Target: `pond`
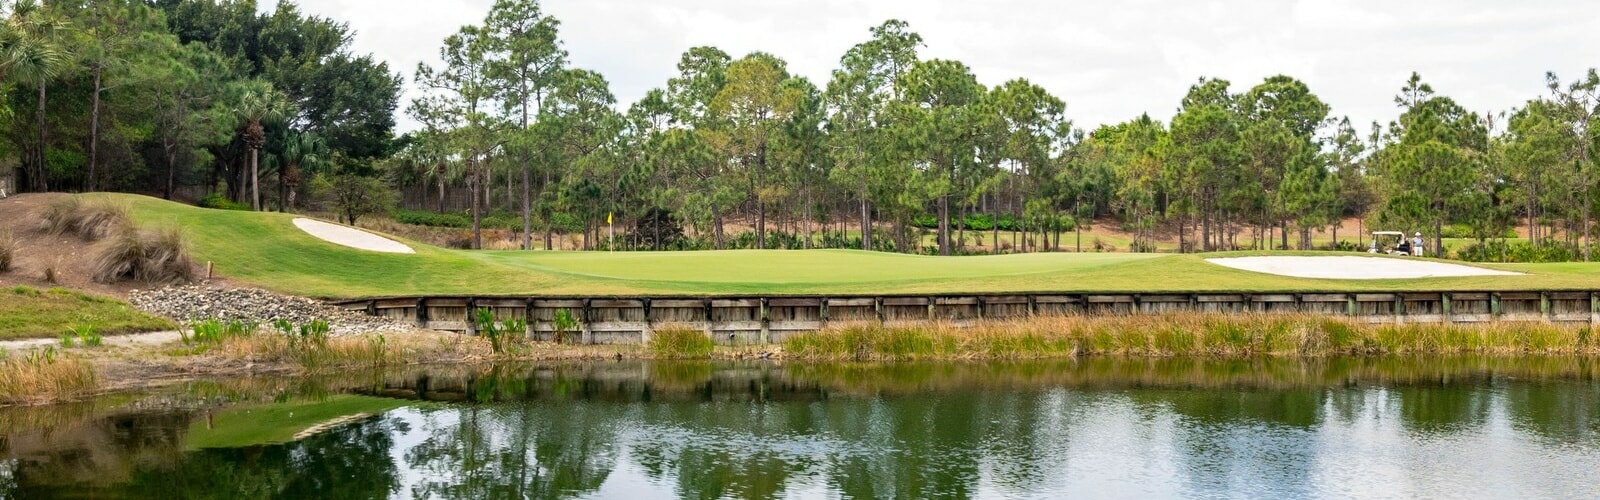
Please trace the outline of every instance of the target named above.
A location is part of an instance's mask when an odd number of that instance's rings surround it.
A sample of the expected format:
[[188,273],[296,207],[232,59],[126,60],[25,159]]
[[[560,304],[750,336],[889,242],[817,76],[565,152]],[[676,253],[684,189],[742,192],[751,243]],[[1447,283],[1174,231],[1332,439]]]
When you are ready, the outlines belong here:
[[1040,362],[911,364],[802,364],[767,362],[620,362],[432,368],[319,377],[210,380],[68,405],[0,410],[0,497],[205,498],[504,498],[810,497],[1167,498],[1226,497],[1593,498],[1600,482],[1600,359],[1458,357],[1219,360],[1101,358]]

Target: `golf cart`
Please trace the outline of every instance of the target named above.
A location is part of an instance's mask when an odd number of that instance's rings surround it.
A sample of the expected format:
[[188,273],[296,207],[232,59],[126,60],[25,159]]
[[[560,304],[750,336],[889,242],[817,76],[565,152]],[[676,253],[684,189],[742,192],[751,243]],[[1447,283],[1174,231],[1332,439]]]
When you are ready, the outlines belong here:
[[1380,253],[1403,256],[1412,256],[1416,251],[1404,232],[1396,231],[1373,231],[1372,240],[1368,253],[1376,254]]

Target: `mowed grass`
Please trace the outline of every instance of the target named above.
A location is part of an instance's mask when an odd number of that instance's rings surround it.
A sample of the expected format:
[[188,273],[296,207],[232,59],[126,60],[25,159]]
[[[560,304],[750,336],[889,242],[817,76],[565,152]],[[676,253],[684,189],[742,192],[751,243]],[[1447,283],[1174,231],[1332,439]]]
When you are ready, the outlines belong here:
[[171,321],[141,312],[124,303],[113,299],[60,289],[41,290],[24,286],[0,289],[0,340],[59,337],[71,328],[91,327],[102,335],[170,330],[176,327]]
[[1600,264],[1540,264],[1487,266],[1526,273],[1522,276],[1359,281],[1302,279],[1241,271],[1210,264],[1200,255],[1109,253],[1050,253],[967,257],[933,257],[844,250],[679,252],[576,252],[468,251],[445,249],[398,238],[416,249],[416,254],[389,254],[352,249],[322,241],[292,226],[294,215],[203,209],[136,195],[98,194],[127,204],[140,224],[179,226],[186,234],[197,262],[214,261],[221,276],[282,292],[319,297],[345,298],[416,295],[540,295],[544,296],[669,295],[931,294],[1041,292],[1318,291],[1582,289],[1600,288]]

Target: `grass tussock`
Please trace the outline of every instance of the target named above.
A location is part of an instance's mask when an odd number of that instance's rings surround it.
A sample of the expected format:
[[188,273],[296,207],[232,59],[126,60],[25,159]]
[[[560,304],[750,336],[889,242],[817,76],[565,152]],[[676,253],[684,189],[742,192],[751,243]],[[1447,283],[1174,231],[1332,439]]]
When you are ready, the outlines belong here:
[[42,214],[44,230],[55,235],[72,234],[86,241],[97,241],[115,234],[133,225],[128,205],[114,202],[109,200],[84,201],[77,196],[61,197],[47,205]]
[[715,345],[711,338],[703,331],[684,327],[668,326],[654,331],[651,335],[647,348],[651,355],[659,359],[700,359],[709,358],[714,351]]
[[18,250],[19,244],[12,232],[8,231],[0,230],[0,273],[4,273],[10,271],[13,265]]
[[211,354],[224,359],[260,363],[293,363],[308,369],[351,367],[375,367],[406,364],[410,361],[405,345],[391,345],[386,336],[377,334],[348,336],[331,338],[324,344],[299,343],[288,337],[279,335],[257,334],[230,338],[220,343],[210,350]]
[[96,388],[96,374],[91,364],[77,357],[63,354],[53,348],[47,348],[22,355],[0,354],[0,403],[10,404],[25,403],[45,403],[65,400]]
[[796,335],[784,342],[785,357],[817,360],[893,360],[1030,359],[1104,355],[1150,357],[1189,356],[1235,357],[1421,354],[1600,354],[1600,341],[1588,325],[1574,326],[1535,323],[1447,324],[1369,324],[1313,315],[1228,315],[1178,314],[1168,315],[1105,317],[1068,316],[982,324],[965,328],[947,323],[884,327],[876,324],[843,325],[819,332]]
[[189,254],[183,234],[176,228],[166,228],[151,230],[142,230],[125,224],[110,239],[99,246],[93,259],[93,278],[99,283],[113,283],[123,281],[133,281],[152,284],[167,284],[188,282],[194,279],[194,264]]

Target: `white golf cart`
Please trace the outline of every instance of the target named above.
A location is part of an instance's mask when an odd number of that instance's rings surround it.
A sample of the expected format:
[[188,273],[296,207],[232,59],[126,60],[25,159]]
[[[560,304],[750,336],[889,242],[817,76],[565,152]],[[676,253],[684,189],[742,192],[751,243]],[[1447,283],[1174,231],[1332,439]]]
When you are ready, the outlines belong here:
[[1377,254],[1381,253],[1400,256],[1410,256],[1419,255],[1418,251],[1407,238],[1405,232],[1395,231],[1373,231],[1371,243],[1367,253]]

